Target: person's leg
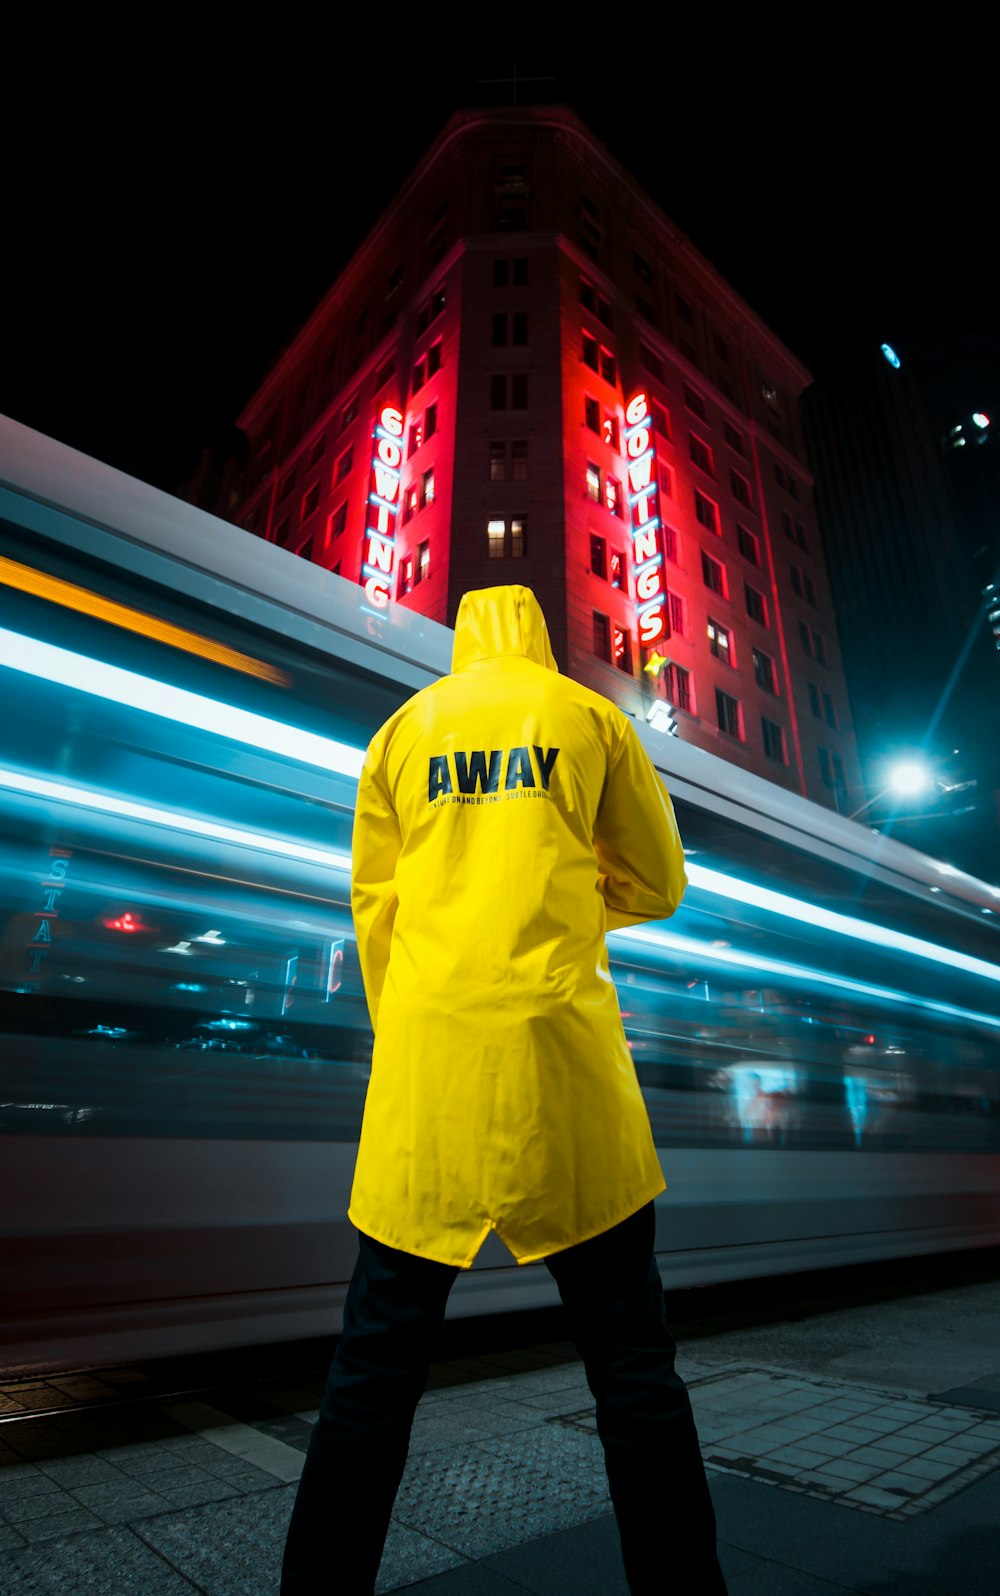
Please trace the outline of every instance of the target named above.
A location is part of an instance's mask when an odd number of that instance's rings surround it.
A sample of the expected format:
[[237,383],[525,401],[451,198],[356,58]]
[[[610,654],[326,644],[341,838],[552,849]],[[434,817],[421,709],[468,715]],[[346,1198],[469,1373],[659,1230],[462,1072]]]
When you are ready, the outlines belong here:
[[[715,1517],[687,1389],[674,1367],[675,1345],[666,1325],[663,1289],[654,1254],[655,1214],[652,1202],[630,1218],[597,1237],[548,1257],[545,1261],[558,1286],[596,1404],[597,1427],[604,1448],[610,1493],[618,1526],[629,1589],[636,1596],[724,1596],[726,1586],[717,1557]],[[669,1543],[669,1561],[659,1548]]]
[[345,1303],[343,1328],[334,1356],[317,1422],[314,1427],[289,1526],[282,1571],[281,1596],[372,1596],[392,1509],[406,1461],[414,1412],[427,1383],[431,1353],[458,1269],[404,1253],[359,1234],[359,1257]]

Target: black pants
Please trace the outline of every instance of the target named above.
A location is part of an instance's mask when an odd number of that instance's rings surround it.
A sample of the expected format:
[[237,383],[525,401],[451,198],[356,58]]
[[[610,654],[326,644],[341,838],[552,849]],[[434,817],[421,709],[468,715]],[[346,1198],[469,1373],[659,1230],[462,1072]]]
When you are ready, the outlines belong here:
[[[654,1254],[655,1211],[651,1203],[611,1230],[544,1260],[558,1287],[592,1392],[629,1587],[634,1596],[725,1596],[726,1587],[716,1553],[716,1524],[688,1394],[674,1368],[675,1344],[666,1326],[662,1285]],[[360,1234],[360,1254],[345,1303],[344,1322],[295,1501],[284,1556],[280,1596],[372,1596],[394,1503],[406,1461],[414,1412],[427,1381],[432,1353],[458,1269],[401,1252]]]

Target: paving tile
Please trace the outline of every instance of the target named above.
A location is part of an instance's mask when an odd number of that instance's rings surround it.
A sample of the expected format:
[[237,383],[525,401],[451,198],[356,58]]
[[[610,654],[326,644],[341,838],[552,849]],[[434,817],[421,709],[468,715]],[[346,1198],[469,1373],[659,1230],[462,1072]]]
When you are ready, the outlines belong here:
[[845,1459],[837,1459],[823,1465],[822,1473],[826,1476],[838,1479],[846,1479],[864,1482],[881,1472],[877,1465],[867,1465],[851,1462]]
[[911,1458],[907,1463],[907,1472],[928,1481],[939,1483],[955,1472],[954,1466],[944,1462],[931,1462],[925,1457]]
[[881,1467],[896,1467],[899,1461],[899,1455],[881,1446],[866,1446],[853,1449],[846,1455],[846,1460],[859,1463]]
[[208,1483],[174,1487],[163,1487],[159,1492],[175,1508],[192,1508],[233,1498],[250,1499],[234,1487],[228,1485],[219,1479]]
[[18,1596],[188,1596],[194,1596],[194,1587],[123,1526],[88,1535],[74,1535],[7,1552],[0,1572],[0,1591]]
[[147,1546],[159,1553],[206,1596],[267,1596],[278,1589],[282,1554],[294,1496],[294,1487],[275,1486],[252,1497],[238,1497],[144,1520],[132,1530]]
[[50,1489],[33,1491],[16,1497],[4,1504],[3,1513],[6,1520],[13,1525],[19,1527],[22,1523],[73,1509],[76,1504],[70,1495],[50,1482]]
[[846,1440],[838,1440],[822,1434],[801,1437],[796,1444],[802,1448],[813,1454],[834,1457],[844,1456],[856,1449],[857,1442]]
[[866,1483],[847,1492],[844,1501],[857,1502],[881,1508],[887,1511],[898,1510],[900,1506],[900,1499],[888,1491]]
[[83,1508],[75,1507],[68,1510],[19,1523],[16,1527],[18,1531],[30,1543],[36,1543],[40,1541],[90,1529],[100,1529],[104,1527],[102,1520]]
[[56,1484],[67,1489],[73,1489],[78,1485],[98,1484],[102,1482],[122,1484],[123,1473],[104,1459],[89,1456],[69,1459],[47,1460],[38,1465],[40,1472]]
[[46,1473],[34,1465],[25,1463],[20,1464],[0,1470],[0,1512],[6,1511],[6,1503],[14,1501],[22,1497],[48,1493],[59,1488],[56,1482]]
[[910,1438],[893,1435],[884,1437],[879,1443],[880,1448],[902,1456],[915,1456],[926,1450],[926,1443],[921,1438]]
[[169,1511],[173,1505],[167,1498],[154,1492],[137,1489],[130,1491],[115,1490],[110,1491],[103,1487],[84,1487],[73,1492],[75,1500],[105,1524],[120,1524],[151,1515]]

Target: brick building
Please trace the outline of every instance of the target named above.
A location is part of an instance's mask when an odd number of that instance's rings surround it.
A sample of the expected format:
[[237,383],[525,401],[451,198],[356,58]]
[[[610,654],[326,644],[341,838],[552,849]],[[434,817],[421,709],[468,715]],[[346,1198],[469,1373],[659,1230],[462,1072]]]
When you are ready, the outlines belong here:
[[394,601],[451,625],[464,590],[514,581],[531,586],[545,610],[559,667],[640,717],[667,700],[680,737],[823,803],[848,811],[860,801],[860,771],[797,409],[810,375],[569,109],[514,107],[455,115],[249,402],[238,423],[249,440],[249,461],[233,520],[362,586],[374,611]]

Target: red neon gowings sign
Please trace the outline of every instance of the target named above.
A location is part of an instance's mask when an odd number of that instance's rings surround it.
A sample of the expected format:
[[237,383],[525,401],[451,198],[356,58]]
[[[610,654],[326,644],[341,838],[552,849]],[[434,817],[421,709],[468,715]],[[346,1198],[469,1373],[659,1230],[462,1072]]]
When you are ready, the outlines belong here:
[[627,461],[635,604],[640,645],[649,647],[668,635],[667,602],[655,451],[647,394],[640,391],[629,400],[625,413],[626,427],[624,438]]

